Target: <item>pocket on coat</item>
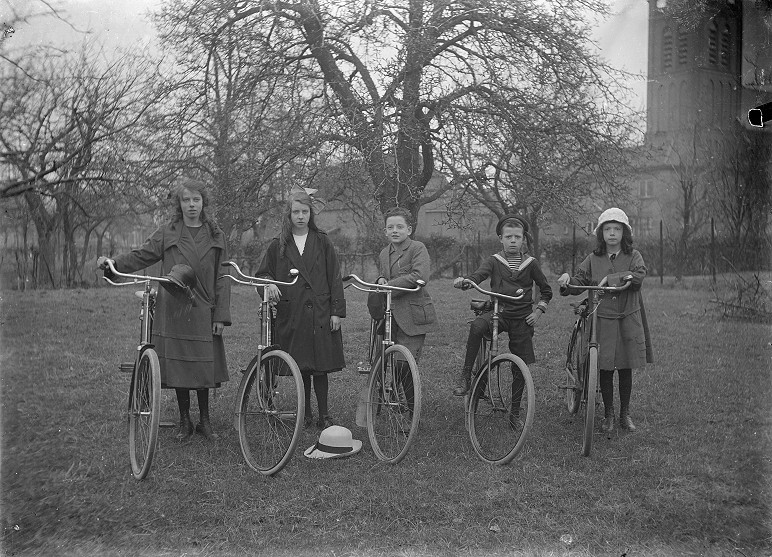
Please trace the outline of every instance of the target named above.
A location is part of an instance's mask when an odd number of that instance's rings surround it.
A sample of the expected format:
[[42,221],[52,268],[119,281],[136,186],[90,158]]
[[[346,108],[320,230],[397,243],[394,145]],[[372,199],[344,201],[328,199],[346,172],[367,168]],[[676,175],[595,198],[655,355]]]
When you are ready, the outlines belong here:
[[436,320],[436,312],[432,301],[428,301],[424,302],[410,302],[410,309],[412,320],[415,325],[424,325],[434,323]]

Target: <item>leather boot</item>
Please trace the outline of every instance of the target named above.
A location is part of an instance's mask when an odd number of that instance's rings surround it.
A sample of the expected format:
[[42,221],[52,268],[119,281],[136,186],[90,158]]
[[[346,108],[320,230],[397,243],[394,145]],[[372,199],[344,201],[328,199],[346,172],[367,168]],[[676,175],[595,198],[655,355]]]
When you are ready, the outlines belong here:
[[178,431],[175,438],[178,442],[185,442],[189,441],[192,435],[194,430],[192,422],[190,418],[189,413],[185,412],[180,414],[180,423]]
[[466,369],[462,369],[457,375],[456,380],[453,391],[453,396],[464,396],[468,393],[469,389],[469,384],[470,380],[471,370]]
[[604,409],[604,416],[603,425],[601,425],[601,430],[605,433],[611,433],[614,429],[614,406],[609,406]]
[[620,414],[620,428],[633,432],[637,429],[632,420],[627,410],[623,410]]
[[216,440],[220,437],[215,433],[214,433],[211,425],[209,417],[208,412],[201,411],[200,418],[200,422],[197,424],[195,429],[197,433],[201,434],[203,436],[208,440]]

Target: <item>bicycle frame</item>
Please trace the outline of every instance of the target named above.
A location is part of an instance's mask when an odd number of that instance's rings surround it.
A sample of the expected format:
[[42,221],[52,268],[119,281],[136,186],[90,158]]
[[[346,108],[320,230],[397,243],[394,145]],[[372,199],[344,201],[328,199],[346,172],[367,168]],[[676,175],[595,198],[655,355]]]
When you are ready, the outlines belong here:
[[380,360],[384,362],[385,352],[387,348],[395,344],[392,339],[392,308],[392,292],[396,291],[409,292],[417,292],[426,284],[423,280],[417,280],[418,286],[413,288],[406,288],[365,282],[355,274],[351,274],[346,276],[341,279],[345,282],[351,280],[356,282],[349,285],[359,290],[365,292],[386,293],[386,306],[384,316],[384,336],[379,353]]
[[[220,264],[225,267],[231,267],[237,272],[239,276],[235,277],[231,275],[222,275],[218,278],[228,278],[237,283],[252,286],[261,298],[260,317],[261,333],[256,355],[253,361],[261,362],[264,352],[278,347],[272,343],[272,335],[273,311],[265,293],[265,289],[268,285],[287,286],[293,285],[298,281],[299,271],[296,269],[291,269],[290,274],[294,279],[289,282],[277,281],[272,279],[250,276],[243,273],[237,264],[232,261],[228,261]],[[257,290],[262,287],[262,291]]]
[[259,326],[260,332],[256,355],[243,372],[237,394],[234,425],[239,434],[239,442],[242,454],[248,466],[259,473],[270,476],[279,472],[292,457],[300,437],[301,427],[305,417],[305,408],[303,398],[303,378],[295,360],[277,344],[273,340],[273,307],[266,295],[266,286],[271,285],[292,286],[298,281],[299,273],[296,269],[289,270],[293,279],[288,282],[245,275],[234,261],[222,262],[223,267],[232,267],[238,275],[221,275],[237,283],[253,286],[261,297]]
[[[386,300],[384,334],[368,380],[366,412],[366,423],[372,449],[378,459],[395,465],[404,458],[415,439],[420,421],[422,394],[420,376],[414,357],[408,348],[393,341],[392,315],[392,294],[397,291],[408,292],[418,292],[425,284],[424,280],[417,281],[417,287],[407,288],[366,282],[355,275],[347,275],[343,281],[354,281],[347,285],[366,292],[386,293]],[[375,329],[371,327],[371,333],[377,333]]]
[[475,370],[475,376],[479,374],[483,369],[490,368],[492,359],[498,354],[499,314],[499,306],[500,300],[514,301],[518,301],[522,299],[524,295],[523,289],[518,289],[518,296],[510,296],[485,290],[471,280],[465,280],[463,284],[471,285],[474,289],[483,294],[491,297],[494,304],[492,318],[492,327],[491,340],[488,342],[483,341],[481,348],[481,352],[485,351],[486,362]]
[[[149,472],[157,445],[158,429],[161,425],[168,427],[174,424],[160,424],[160,402],[161,380],[160,363],[151,341],[155,294],[151,286],[152,282],[175,284],[170,279],[118,272],[111,260],[107,260],[107,265],[114,276],[128,279],[130,282],[118,283],[105,276],[107,282],[116,286],[123,286],[143,283],[142,301],[140,319],[140,338],[132,368],[127,414],[129,425],[129,450],[133,474],[136,479],[143,480]],[[122,364],[119,369],[124,370],[130,366]],[[140,371],[144,360],[147,367]]]
[[468,394],[464,397],[465,423],[474,450],[483,461],[496,465],[506,465],[521,453],[532,425],[535,411],[535,396],[533,382],[528,366],[517,354],[499,354],[498,342],[501,301],[517,301],[523,299],[525,292],[520,288],[514,296],[487,291],[470,280],[464,280],[462,286],[471,287],[492,298],[491,339],[482,338],[475,363],[475,371]]

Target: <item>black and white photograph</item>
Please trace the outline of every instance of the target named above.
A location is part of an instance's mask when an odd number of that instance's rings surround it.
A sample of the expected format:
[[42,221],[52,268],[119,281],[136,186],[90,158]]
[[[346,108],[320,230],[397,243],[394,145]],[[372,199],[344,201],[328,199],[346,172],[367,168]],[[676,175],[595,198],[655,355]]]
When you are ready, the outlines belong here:
[[772,0],[0,0],[0,554],[12,557],[229,557],[772,557]]

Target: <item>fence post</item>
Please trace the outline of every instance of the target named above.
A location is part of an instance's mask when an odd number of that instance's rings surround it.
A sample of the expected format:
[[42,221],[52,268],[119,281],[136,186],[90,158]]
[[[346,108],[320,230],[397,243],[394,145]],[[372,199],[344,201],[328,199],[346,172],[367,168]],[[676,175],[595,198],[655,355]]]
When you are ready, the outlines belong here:
[[660,275],[660,284],[663,284],[664,280],[664,264],[663,231],[663,222],[664,221],[660,220],[659,227],[659,232],[660,240],[659,244],[660,258],[660,263],[659,267]]
[[712,274],[712,282],[715,286],[716,282],[716,265],[715,242],[715,232],[714,219],[715,218],[711,217],[711,242],[710,251]]

